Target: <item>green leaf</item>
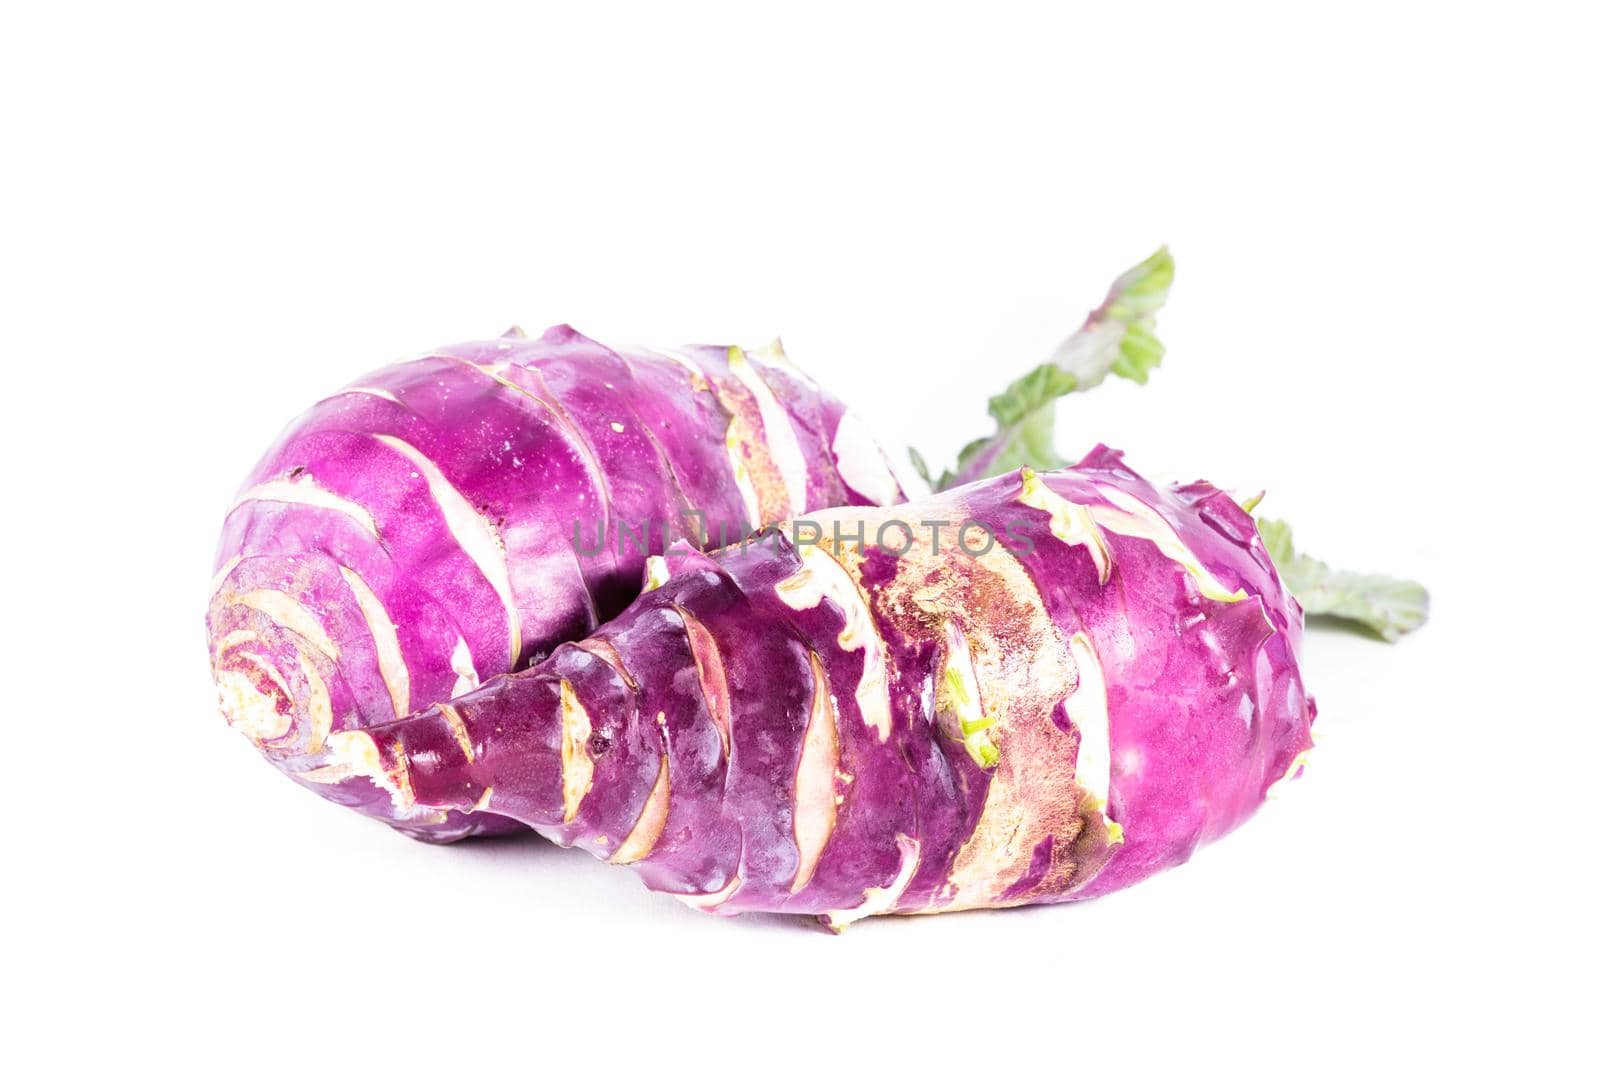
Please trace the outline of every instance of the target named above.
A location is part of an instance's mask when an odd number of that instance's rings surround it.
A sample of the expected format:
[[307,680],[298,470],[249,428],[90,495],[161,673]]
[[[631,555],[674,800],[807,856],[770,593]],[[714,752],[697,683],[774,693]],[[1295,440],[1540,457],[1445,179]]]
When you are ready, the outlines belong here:
[[1064,466],[1066,461],[1054,448],[1055,411],[1047,406],[1035,412],[999,435],[999,447],[992,456],[983,475],[987,477],[1015,470],[1024,466],[1040,470],[1053,470]]
[[993,435],[969,443],[958,456],[956,469],[944,473],[933,484],[940,489],[996,475],[1025,465],[1048,471],[1064,463],[1054,447],[1054,403],[1066,394],[1092,389],[1112,374],[1143,384],[1164,356],[1164,346],[1155,333],[1155,316],[1166,301],[1176,268],[1165,246],[1117,278],[1101,305],[1090,313],[1082,327],[1059,346],[1051,358],[1013,381],[1003,393],[990,398],[988,409],[997,426]]
[[[987,458],[980,462],[979,455],[987,448],[997,452],[999,447],[994,437],[985,437],[970,441],[959,451],[956,460],[958,470],[969,467],[987,466]],[[933,484],[934,490],[940,491],[953,485],[957,472],[946,470]]]
[[1106,309],[1107,314],[1114,318],[1133,319],[1152,316],[1164,305],[1175,276],[1175,263],[1168,249],[1164,246],[1117,278],[1112,286]]
[[913,447],[908,447],[908,457],[913,468],[920,478],[930,487],[934,485],[934,480],[931,476],[926,461],[919,451]]
[[1258,518],[1257,528],[1264,547],[1273,561],[1281,569],[1290,563],[1295,555],[1291,529],[1285,521],[1263,518]]
[[1113,286],[1105,308],[1106,318],[1126,324],[1116,355],[1109,372],[1145,385],[1150,371],[1160,364],[1165,351],[1164,346],[1154,333],[1154,317],[1166,302],[1175,273],[1175,263],[1169,251],[1164,247],[1118,278]]
[[1325,563],[1295,551],[1290,527],[1284,521],[1261,518],[1256,523],[1264,546],[1276,565],[1282,579],[1309,615],[1337,617],[1358,623],[1385,640],[1392,642],[1421,626],[1428,618],[1429,596],[1419,583],[1380,575],[1335,570]]
[[1000,427],[1012,426],[1044,406],[1074,390],[1077,385],[1076,377],[1052,363],[1046,363],[1038,366],[1014,382],[1002,393],[990,399],[988,409]]
[[1118,356],[1110,367],[1112,373],[1142,385],[1147,383],[1150,371],[1159,366],[1165,351],[1163,343],[1157,338],[1149,325],[1141,320],[1129,324],[1120,346]]

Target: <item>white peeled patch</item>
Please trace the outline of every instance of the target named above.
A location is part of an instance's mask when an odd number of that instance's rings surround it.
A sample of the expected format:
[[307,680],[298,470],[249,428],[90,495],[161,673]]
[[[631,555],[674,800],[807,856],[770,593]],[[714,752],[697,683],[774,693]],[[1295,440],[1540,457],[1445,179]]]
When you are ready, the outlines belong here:
[[935,695],[941,705],[953,711],[962,728],[964,744],[970,757],[981,766],[992,766],[998,759],[985,759],[985,745],[991,753],[998,753],[998,747],[990,736],[988,726],[975,726],[986,718],[975,664],[965,634],[955,622],[947,619],[944,624],[944,639],[945,651]]
[[411,807],[412,799],[383,772],[380,754],[372,737],[363,730],[333,732],[327,739],[328,759],[323,766],[300,776],[319,782],[336,782],[364,776],[385,790],[399,809]]
[[457,677],[451,692],[452,699],[473,691],[480,687],[480,681],[474,665],[471,652],[464,638],[459,638],[451,656],[450,665]]
[[1132,495],[1099,483],[1095,488],[1108,501],[1109,505],[1090,505],[1090,512],[1101,527],[1115,534],[1148,540],[1165,556],[1184,567],[1194,579],[1201,594],[1210,599],[1225,602],[1237,602],[1245,599],[1247,595],[1243,589],[1229,590],[1200,561],[1179,536],[1171,524],[1157,511]]
[[670,759],[667,751],[663,750],[659,759],[656,780],[635,823],[617,849],[607,858],[607,862],[624,865],[634,863],[650,854],[660,837],[670,812],[671,801],[670,778]]
[[520,618],[510,586],[509,570],[503,543],[491,524],[449,481],[435,464],[408,442],[389,435],[375,434],[375,439],[401,454],[421,473],[452,537],[493,588],[505,611],[510,637],[510,662],[514,663],[521,657]]
[[565,420],[552,406],[549,401],[529,391],[505,376],[511,372],[514,365],[511,361],[502,361],[486,365],[459,357],[436,353],[437,358],[446,359],[460,366],[481,374],[497,384],[514,392],[526,399],[531,401],[558,419]]
[[831,446],[839,474],[847,485],[876,505],[886,506],[900,500],[900,487],[881,450],[864,421],[852,411],[845,410]]
[[246,628],[231,631],[218,641],[214,658],[214,662],[219,662],[227,651],[241,644],[260,640],[261,636],[258,631]]
[[389,391],[378,387],[364,386],[353,386],[342,390],[342,394],[362,394],[374,396],[395,403],[401,403],[396,395]]
[[724,903],[736,893],[742,884],[742,879],[735,874],[721,889],[709,893],[697,894],[672,894],[675,898],[692,907],[709,912],[713,911]]
[[646,563],[646,578],[642,592],[650,592],[661,587],[670,577],[670,572],[667,560],[664,556],[654,555],[647,558]]
[[914,875],[920,859],[920,842],[904,834],[897,834],[896,841],[901,853],[901,864],[894,878],[888,886],[881,887],[875,886],[866,889],[862,903],[855,907],[826,913],[826,922],[836,931],[841,931],[850,924],[872,915],[884,913],[893,909]]
[[791,609],[804,610],[816,607],[825,600],[838,608],[845,616],[845,624],[836,641],[843,651],[862,650],[864,655],[862,675],[855,694],[863,722],[876,730],[880,741],[886,741],[891,731],[892,717],[889,705],[885,648],[873,620],[870,607],[845,568],[830,552],[816,545],[800,545],[796,550],[802,565],[801,571],[776,585],[775,593]]
[[275,698],[261,693],[249,676],[234,671],[220,671],[216,677],[220,710],[229,724],[252,740],[259,743],[279,738],[287,734],[293,725],[293,719],[278,712]]
[[636,358],[640,356],[665,358],[676,364],[688,373],[691,383],[705,384],[704,374],[694,357],[683,347],[671,347],[658,349],[635,346],[616,346],[615,350],[625,356]]
[[798,855],[796,873],[790,887],[790,893],[799,892],[812,878],[824,848],[832,835],[837,819],[837,799],[834,782],[838,769],[837,710],[818,654],[813,650],[809,655],[812,679],[813,697],[794,780],[793,834]]
[[409,673],[400,647],[396,627],[379,598],[358,574],[342,566],[339,570],[350,589],[365,620],[374,642],[378,666],[397,718],[406,716],[409,712]]
[[744,459],[742,447],[736,432],[736,422],[730,421],[725,440],[725,447],[736,487],[745,506],[746,519],[751,529],[761,526],[761,511],[759,497]]
[[208,590],[208,601],[216,596],[228,578],[243,560],[242,555],[235,555],[223,564],[214,575]]
[[1121,829],[1106,812],[1111,774],[1108,693],[1100,661],[1087,634],[1078,631],[1070,639],[1069,652],[1077,669],[1077,685],[1064,701],[1067,716],[1080,735],[1075,772],[1076,782],[1091,801],[1098,805],[1111,837],[1121,840]]
[[731,372],[755,396],[765,438],[771,455],[782,477],[791,515],[807,510],[807,491],[808,473],[804,453],[787,411],[752,363],[737,347],[729,349],[728,361]]
[[317,651],[331,661],[338,661],[338,649],[315,614],[297,599],[279,590],[257,589],[235,596],[234,601],[261,613],[277,625],[301,637]]
[[260,501],[302,505],[335,511],[352,519],[374,539],[378,538],[377,526],[371,515],[364,507],[317,484],[309,476],[303,475],[295,479],[283,478],[260,484],[244,491],[234,502],[234,509],[250,501]]
[[564,679],[560,682],[560,706],[562,717],[561,745],[563,808],[563,823],[571,823],[576,819],[583,799],[593,787],[594,763],[588,751],[588,744],[592,731],[592,721],[587,710],[578,699],[571,683]]
[[325,740],[331,730],[332,712],[330,695],[320,674],[302,653],[297,652],[297,662],[307,686],[308,694],[306,713],[310,728],[305,750],[310,753],[316,753],[322,748]]
[[1066,544],[1082,546],[1088,550],[1095,565],[1098,579],[1102,586],[1108,580],[1110,571],[1109,551],[1100,530],[1087,506],[1071,502],[1050,488],[1038,474],[1025,468],[1022,473],[1023,491],[1018,500],[1025,505],[1046,512],[1050,517],[1051,534]]

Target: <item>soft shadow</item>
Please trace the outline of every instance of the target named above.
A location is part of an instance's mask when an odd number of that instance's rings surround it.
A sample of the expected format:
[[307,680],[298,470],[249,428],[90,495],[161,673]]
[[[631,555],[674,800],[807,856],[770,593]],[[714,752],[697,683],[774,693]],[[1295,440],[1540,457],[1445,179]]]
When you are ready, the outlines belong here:
[[1335,633],[1346,634],[1380,646],[1390,644],[1367,628],[1354,621],[1330,616],[1311,616],[1306,619],[1305,628],[1308,633]]
[[[864,930],[890,936],[896,928],[905,933],[914,924],[937,922],[941,927],[1022,921],[1021,914],[1036,913],[1037,905],[925,915],[877,915],[861,921],[837,935],[820,919],[812,915],[762,912],[750,912],[735,916],[714,916],[670,900],[667,895],[646,889],[634,874],[613,867],[614,885],[608,885],[599,898],[593,895],[595,886],[587,886],[588,903],[601,912],[625,907],[643,916],[667,903],[673,912],[673,921],[682,918],[716,924],[736,923],[745,927],[781,933],[786,936],[842,936],[860,939]],[[516,863],[555,871],[570,863],[587,871],[604,863],[579,848],[562,848],[532,831],[520,834],[468,838],[448,845],[434,846],[441,851],[458,851],[497,865]],[[1100,904],[1098,899],[1048,907],[1081,915]]]
[[603,888],[585,884],[586,904],[601,912],[626,908],[644,916],[666,904],[673,922],[681,918],[719,924],[735,921],[749,926],[807,935],[831,932],[812,916],[765,913],[749,913],[732,917],[710,915],[646,888],[636,875],[624,869],[609,866],[580,848],[562,848],[535,832],[515,834],[472,837],[445,845],[432,846],[441,851],[456,851],[498,867],[514,864],[540,870],[560,879],[565,869],[584,872],[604,871]]
[[472,836],[442,847],[493,853],[505,851],[520,851],[532,848],[556,851],[565,851],[536,832],[530,830],[525,832],[508,834]]

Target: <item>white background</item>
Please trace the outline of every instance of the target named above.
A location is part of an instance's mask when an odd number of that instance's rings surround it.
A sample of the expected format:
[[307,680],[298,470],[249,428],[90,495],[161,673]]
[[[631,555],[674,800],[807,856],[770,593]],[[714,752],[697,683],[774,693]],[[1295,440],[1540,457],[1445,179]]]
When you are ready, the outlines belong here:
[[[39,6],[5,15],[0,31],[5,596],[1,622],[7,684],[4,1036],[26,1062],[146,1048],[172,1059],[543,1064],[633,1054],[642,1062],[1293,1062],[1343,1056],[1592,1056],[1594,827],[1596,206],[1594,28],[1575,6],[1304,8],[1137,5],[1118,14],[966,6],[548,10]],[[1093,905],[867,923],[833,938],[791,921],[711,919],[650,895],[627,873],[532,840],[430,849],[330,807],[269,770],[214,712],[201,625],[211,548],[235,486],[288,417],[361,372],[433,345],[566,321],[608,343],[761,342],[780,332],[791,354],[881,431],[943,460],[984,427],[983,400],[1074,328],[1116,273],[1167,241],[1179,275],[1160,329],[1169,357],[1145,390],[1120,381],[1062,404],[1061,449],[1073,455],[1104,439],[1146,472],[1270,490],[1264,511],[1294,520],[1303,547],[1337,563],[1419,577],[1434,593],[1433,623],[1396,648],[1322,629],[1306,641],[1321,741],[1306,776],[1244,829],[1180,869]]]

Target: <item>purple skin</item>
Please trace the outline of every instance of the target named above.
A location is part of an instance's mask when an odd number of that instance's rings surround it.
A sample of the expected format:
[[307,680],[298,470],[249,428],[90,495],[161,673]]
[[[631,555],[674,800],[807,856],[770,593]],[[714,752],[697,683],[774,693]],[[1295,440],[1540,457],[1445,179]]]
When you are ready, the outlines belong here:
[[[481,680],[528,667],[622,611],[642,587],[646,560],[683,535],[710,547],[738,540],[743,531],[810,509],[903,500],[903,493],[856,421],[773,347],[759,352],[701,345],[669,352],[607,348],[562,325],[531,341],[515,331],[498,340],[456,346],[384,368],[316,405],[288,428],[251,474],[223,527],[207,624],[223,712],[272,761],[314,790],[430,841],[523,828],[497,813],[394,812],[386,793],[363,780],[332,780],[307,768],[325,758],[329,735],[375,727],[477,687]],[[618,520],[634,531],[619,538]]]
[[[1275,783],[1297,775],[1316,711],[1299,678],[1302,611],[1281,583],[1248,514],[1206,482],[1158,490],[1101,447],[1072,468],[1049,473],[1013,472],[905,506],[824,510],[807,526],[706,555],[688,549],[668,561],[670,576],[582,642],[562,646],[540,665],[403,720],[331,738],[319,774],[382,786],[402,819],[423,811],[493,813],[637,871],[648,885],[721,915],[757,910],[817,915],[837,930],[869,914],[943,911],[1082,899],[1108,893],[1180,862],[1251,815]],[[929,523],[948,522],[935,553]],[[899,520],[916,533],[908,550]]]

